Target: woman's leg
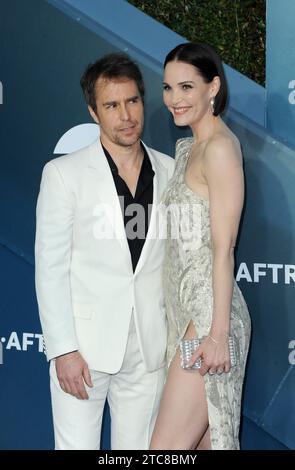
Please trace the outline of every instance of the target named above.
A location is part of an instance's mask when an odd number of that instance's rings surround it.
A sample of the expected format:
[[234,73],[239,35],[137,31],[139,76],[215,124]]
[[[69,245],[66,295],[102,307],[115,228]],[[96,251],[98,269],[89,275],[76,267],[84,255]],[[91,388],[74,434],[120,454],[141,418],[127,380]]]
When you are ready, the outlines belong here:
[[210,431],[209,426],[208,426],[206,431],[204,435],[201,440],[197,446],[197,450],[211,450],[211,449]]
[[[159,412],[156,423],[151,442],[150,449],[183,450],[195,449],[200,443],[205,438],[208,445],[206,433],[208,429],[208,415],[204,380],[197,370],[188,371],[181,368],[180,363],[180,354],[178,349],[170,367],[166,383],[164,389]],[[191,321],[184,338],[191,338],[196,337],[194,326]],[[209,443],[208,448],[210,448],[210,435],[209,438]]]

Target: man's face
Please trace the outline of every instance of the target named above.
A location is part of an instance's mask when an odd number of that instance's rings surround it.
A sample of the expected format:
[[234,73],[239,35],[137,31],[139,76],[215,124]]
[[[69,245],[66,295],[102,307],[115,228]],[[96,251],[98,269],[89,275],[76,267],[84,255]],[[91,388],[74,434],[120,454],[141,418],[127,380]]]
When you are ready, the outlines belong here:
[[110,143],[125,147],[131,146],[138,142],[142,134],[144,119],[143,104],[136,82],[127,78],[123,78],[111,79],[100,77],[95,84],[96,102],[96,113],[89,106],[89,110],[93,118],[100,126],[100,134],[103,145]]

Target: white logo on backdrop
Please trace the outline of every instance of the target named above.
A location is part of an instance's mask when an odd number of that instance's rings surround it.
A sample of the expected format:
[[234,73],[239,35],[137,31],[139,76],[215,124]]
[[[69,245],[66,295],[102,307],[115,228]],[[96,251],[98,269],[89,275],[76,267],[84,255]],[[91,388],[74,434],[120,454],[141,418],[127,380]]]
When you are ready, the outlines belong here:
[[75,126],[67,131],[59,140],[54,150],[54,154],[67,154],[81,149],[93,143],[99,136],[99,125],[91,123],[82,124]]
[[294,105],[295,103],[295,80],[291,80],[289,83],[288,88],[294,90],[290,92],[289,97],[288,99],[290,104]]
[[295,283],[295,265],[284,264],[260,263],[255,263],[249,268],[245,262],[242,262],[238,268],[236,277],[237,283],[241,280],[245,280],[250,283],[257,283],[261,282],[261,278],[265,278],[270,281],[274,284],[288,284]]
[[0,342],[0,364],[4,364],[4,351],[6,350],[27,351],[31,349],[40,353],[45,353],[45,347],[44,342],[43,335],[39,333],[29,333],[25,332],[21,333],[17,333],[16,331],[12,331],[7,338],[5,337],[1,337]]
[[289,362],[291,365],[295,365],[295,340],[291,340],[289,343],[289,349],[291,349],[291,352],[289,354],[289,358],[288,356]]
[[3,346],[1,341],[0,343],[0,365],[4,364],[3,363]]
[[3,85],[1,81],[0,82],[0,104],[3,104]]

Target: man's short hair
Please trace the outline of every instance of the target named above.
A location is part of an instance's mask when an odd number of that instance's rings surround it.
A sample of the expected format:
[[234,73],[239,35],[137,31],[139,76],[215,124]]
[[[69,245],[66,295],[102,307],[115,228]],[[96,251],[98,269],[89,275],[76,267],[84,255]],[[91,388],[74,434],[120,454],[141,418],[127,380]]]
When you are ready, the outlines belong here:
[[80,81],[81,86],[84,94],[85,99],[88,105],[96,112],[95,82],[101,77],[108,79],[126,78],[135,81],[142,100],[144,102],[144,84],[142,75],[139,68],[130,58],[127,54],[121,53],[112,53],[103,57],[87,67]]

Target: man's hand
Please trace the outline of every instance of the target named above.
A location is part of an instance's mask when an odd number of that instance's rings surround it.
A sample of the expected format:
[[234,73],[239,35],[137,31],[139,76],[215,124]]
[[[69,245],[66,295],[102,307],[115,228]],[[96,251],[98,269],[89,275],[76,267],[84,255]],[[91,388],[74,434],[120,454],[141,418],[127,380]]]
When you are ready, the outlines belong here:
[[75,351],[56,358],[55,363],[57,376],[61,387],[63,391],[72,395],[79,399],[87,399],[89,398],[85,388],[84,381],[89,387],[93,386],[88,366],[87,364],[78,351]]

